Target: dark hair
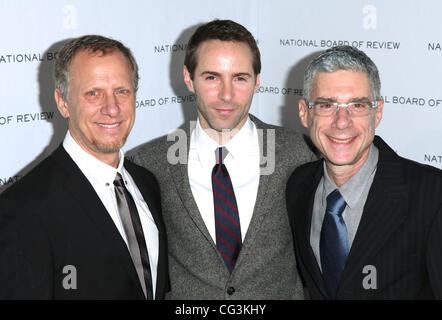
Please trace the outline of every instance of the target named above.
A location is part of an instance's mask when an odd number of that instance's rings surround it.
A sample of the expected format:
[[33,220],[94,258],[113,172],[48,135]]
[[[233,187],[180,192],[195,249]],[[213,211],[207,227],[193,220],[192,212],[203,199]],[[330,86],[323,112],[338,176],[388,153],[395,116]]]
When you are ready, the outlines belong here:
[[63,46],[58,53],[57,59],[55,63],[54,72],[55,88],[59,89],[62,97],[67,101],[69,96],[69,90],[70,78],[69,74],[70,70],[70,64],[75,55],[78,50],[88,50],[93,53],[96,52],[100,52],[104,55],[114,50],[118,50],[127,58],[132,74],[132,83],[134,91],[136,92],[138,88],[139,75],[138,74],[138,66],[129,48],[125,47],[121,42],[98,35],[86,35],[71,40],[64,45]]
[[261,69],[260,51],[254,38],[250,32],[243,26],[231,20],[214,20],[198,27],[191,37],[187,45],[186,53],[184,63],[188,70],[192,78],[198,62],[196,56],[196,52],[201,43],[208,40],[213,40],[230,41],[247,43],[252,52],[253,58],[253,69],[256,76],[260,73]]

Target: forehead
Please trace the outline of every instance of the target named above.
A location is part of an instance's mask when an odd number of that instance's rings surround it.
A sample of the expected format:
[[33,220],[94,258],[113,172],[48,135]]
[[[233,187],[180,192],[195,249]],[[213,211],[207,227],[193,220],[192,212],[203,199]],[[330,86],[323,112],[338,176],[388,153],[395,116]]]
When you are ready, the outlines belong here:
[[92,50],[84,49],[79,49],[75,54],[71,61],[70,66],[71,72],[80,69],[88,69],[94,66],[98,67],[103,66],[112,66],[116,68],[130,69],[129,62],[122,52],[121,53],[118,49],[106,50],[106,52],[99,51],[93,52]]
[[206,65],[211,64],[219,63],[222,59],[230,61],[232,63],[238,63],[245,67],[253,68],[253,55],[251,50],[249,46],[246,42],[232,41],[208,40],[201,43],[196,51],[196,55],[197,67]]
[[313,85],[312,96],[320,96],[334,98],[357,97],[367,97],[371,95],[371,88],[369,79],[367,73],[356,71],[341,70],[329,73],[327,72],[318,72],[314,78]]

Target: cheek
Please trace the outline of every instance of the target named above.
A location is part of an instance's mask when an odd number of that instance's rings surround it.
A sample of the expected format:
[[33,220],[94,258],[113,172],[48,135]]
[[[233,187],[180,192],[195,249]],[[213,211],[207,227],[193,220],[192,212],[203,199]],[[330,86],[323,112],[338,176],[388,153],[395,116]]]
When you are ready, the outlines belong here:
[[312,121],[309,121],[308,126],[311,140],[318,148],[321,144],[322,146],[321,139],[321,133],[316,122]]
[[252,87],[241,87],[236,90],[236,95],[240,97],[244,100],[250,100],[252,99],[255,92],[254,88]]
[[307,119],[309,120],[308,121],[310,130],[310,136],[312,140],[317,147],[320,151],[324,152],[324,148],[326,148],[328,144],[329,141],[326,136],[327,128],[330,128],[331,124],[326,121],[328,119],[314,118]]
[[96,116],[97,110],[99,110],[100,109],[84,103],[76,106],[75,109],[71,109],[70,116],[71,114],[71,119],[76,122],[78,126],[90,126],[89,122],[93,122]]
[[306,120],[309,128],[310,128],[310,133],[312,137],[315,137],[319,139],[319,137],[321,134],[321,128],[323,125],[322,126],[319,120],[317,119],[308,115]]
[[368,122],[365,126],[366,126],[366,132],[369,137],[373,135],[374,135],[376,126],[376,121],[377,121],[375,116],[371,116]]
[[206,87],[195,87],[195,91],[196,99],[197,99],[205,104],[209,101],[214,99],[215,96],[216,98],[216,91],[215,89],[208,86],[204,86]]

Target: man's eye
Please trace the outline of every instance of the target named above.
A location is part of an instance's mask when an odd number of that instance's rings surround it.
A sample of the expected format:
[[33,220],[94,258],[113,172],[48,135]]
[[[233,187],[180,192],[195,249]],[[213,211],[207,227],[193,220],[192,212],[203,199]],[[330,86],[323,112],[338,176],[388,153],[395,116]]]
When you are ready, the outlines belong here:
[[96,91],[89,91],[87,94],[90,96],[98,96],[98,92]]
[[127,94],[129,91],[125,89],[121,89],[116,92],[119,94]]
[[354,109],[363,109],[367,108],[367,103],[354,103],[353,106]]
[[207,75],[206,80],[215,80],[215,77],[213,76],[208,76]]
[[329,103],[318,103],[317,106],[321,109],[329,109],[333,107],[333,104]]

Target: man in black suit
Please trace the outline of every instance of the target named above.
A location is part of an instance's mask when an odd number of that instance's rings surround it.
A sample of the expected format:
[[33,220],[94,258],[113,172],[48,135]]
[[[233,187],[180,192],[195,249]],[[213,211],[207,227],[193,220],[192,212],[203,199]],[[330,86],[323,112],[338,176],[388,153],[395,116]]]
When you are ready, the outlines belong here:
[[380,82],[377,68],[368,56],[355,48],[346,45],[329,49],[318,56],[308,65],[304,78],[304,97],[299,103],[299,114],[302,124],[308,128],[313,143],[323,155],[323,159],[303,165],[295,170],[288,182],[286,194],[289,217],[295,241],[295,252],[306,290],[312,299],[423,299],[442,298],[442,174],[440,170],[399,157],[381,138],[375,135],[375,129],[381,120],[384,105],[380,92]]
[[131,51],[120,42],[100,36],[92,35],[74,39],[65,44],[60,51],[55,66],[55,99],[62,116],[68,119],[69,129],[62,145],[27,175],[0,196],[0,299],[162,299],[168,287],[166,234],[161,214],[160,193],[156,178],[148,171],[128,161],[121,150],[134,123],[135,111],[135,99],[138,83],[138,67]]

